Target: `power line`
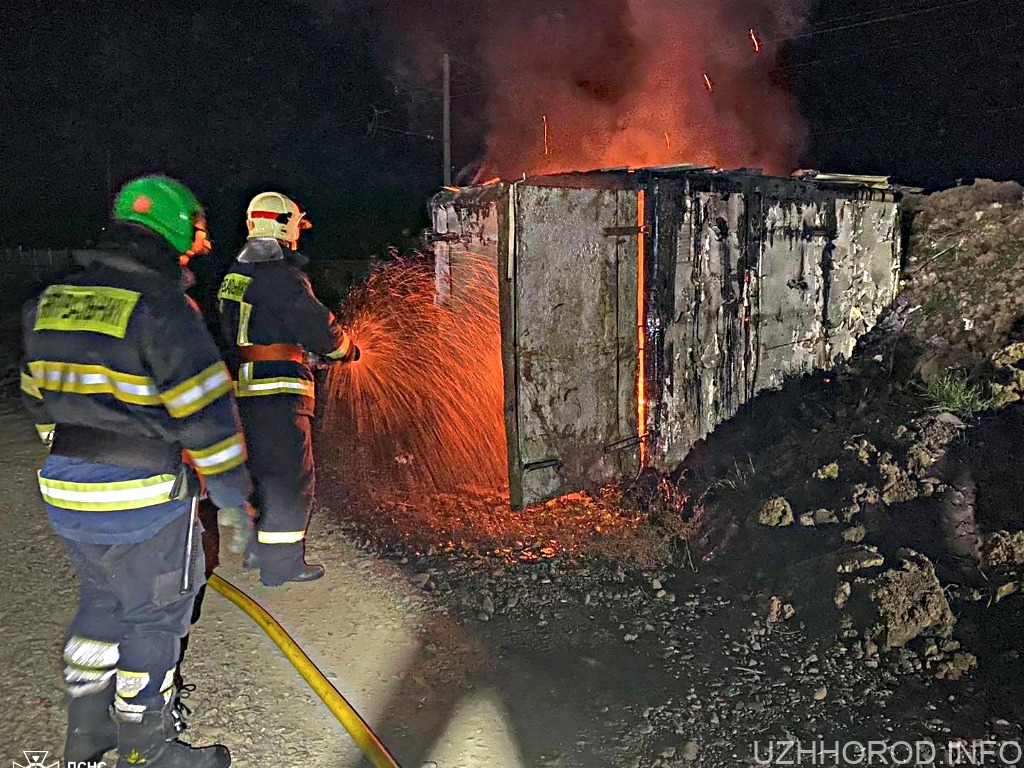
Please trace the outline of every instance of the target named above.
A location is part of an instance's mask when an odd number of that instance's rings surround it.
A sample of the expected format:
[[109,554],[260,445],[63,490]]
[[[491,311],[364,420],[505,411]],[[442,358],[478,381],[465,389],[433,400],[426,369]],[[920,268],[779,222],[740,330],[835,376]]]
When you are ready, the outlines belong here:
[[[814,132],[808,135],[812,137],[834,135],[878,128],[907,125],[920,122],[914,119],[910,119],[855,126],[848,128]],[[1024,111],[1024,104],[1011,107],[996,108],[985,110],[970,110],[942,115],[941,119],[965,117],[984,116]]]
[[926,13],[967,5],[977,4],[987,0],[960,0],[949,4],[925,7],[888,16],[848,24],[815,31],[811,31],[788,37],[775,39],[775,42],[791,41],[819,35],[861,27],[889,21],[899,20]]
[[927,44],[937,42],[945,42],[951,40],[960,40],[995,31],[1003,31],[1016,28],[1020,26],[1019,20],[1006,25],[986,28],[937,37],[928,38],[911,44],[904,42],[862,50],[841,56],[829,57],[777,67],[778,71],[792,71],[816,65],[834,63],[890,50],[901,49],[908,49],[911,55],[923,52],[922,47]]
[[[976,5],[989,0],[956,0],[956,2],[928,5],[904,12],[882,16],[848,24],[842,24],[785,37],[771,38],[761,41],[779,44],[846,30],[882,23],[897,21],[922,14],[935,12],[968,5]],[[489,80],[488,87],[452,93],[452,98],[459,98],[488,92],[494,85],[518,81],[515,76]],[[717,52],[728,52],[747,47],[747,43],[720,48]],[[624,57],[608,60],[604,63],[613,65],[625,63],[633,57]],[[483,77],[487,76],[477,69],[477,73]],[[790,66],[778,68],[784,71]],[[470,66],[467,62],[461,61],[463,65]]]

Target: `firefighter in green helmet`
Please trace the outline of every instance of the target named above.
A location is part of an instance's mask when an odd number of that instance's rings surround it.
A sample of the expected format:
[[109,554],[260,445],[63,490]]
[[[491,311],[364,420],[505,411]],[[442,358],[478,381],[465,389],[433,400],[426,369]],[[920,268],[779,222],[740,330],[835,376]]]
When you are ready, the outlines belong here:
[[226,746],[193,748],[177,738],[181,725],[173,681],[182,638],[188,633],[195,595],[206,579],[199,524],[191,513],[199,474],[210,498],[219,508],[244,509],[251,485],[245,462],[247,454],[228,370],[199,314],[184,293],[179,257],[208,250],[201,204],[185,186],[167,177],[149,176],[125,184],[115,200],[110,248],[88,253],[82,269],[49,286],[26,304],[23,317],[24,357],[21,375],[22,398],[50,452],[39,473],[40,488],[52,528],[63,541],[80,580],[79,609],[67,632],[63,653],[65,684],[69,699],[66,761],[95,762],[116,745],[119,768],[144,764],[150,768],[224,768],[231,763]]

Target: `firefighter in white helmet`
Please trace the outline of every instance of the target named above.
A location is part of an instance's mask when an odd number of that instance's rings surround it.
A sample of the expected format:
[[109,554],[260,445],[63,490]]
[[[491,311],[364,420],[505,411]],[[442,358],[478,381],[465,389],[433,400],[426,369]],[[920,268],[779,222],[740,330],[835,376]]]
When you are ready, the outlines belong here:
[[312,226],[307,215],[297,203],[280,192],[263,192],[251,200],[247,212],[248,241],[221,284],[217,295],[223,334],[235,353],[229,363],[235,370],[239,406],[246,435],[257,510],[256,539],[245,552],[245,565],[259,568],[261,581],[266,587],[318,579],[325,573],[322,566],[305,564],[304,541],[313,501],[315,480],[311,433],[314,404],[314,377],[308,361],[309,353],[342,363],[358,360],[360,351],[329,310],[316,297],[302,268],[309,261],[297,251],[301,233]]

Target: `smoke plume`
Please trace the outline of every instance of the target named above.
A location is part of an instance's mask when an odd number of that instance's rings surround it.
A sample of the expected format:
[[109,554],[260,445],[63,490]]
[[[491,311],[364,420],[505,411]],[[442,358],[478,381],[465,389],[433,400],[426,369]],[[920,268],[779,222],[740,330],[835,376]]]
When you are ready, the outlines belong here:
[[805,125],[779,76],[780,42],[802,30],[810,0],[522,0],[514,4],[495,0],[422,0],[389,3],[391,62],[399,71],[416,69],[435,78],[441,51],[450,51],[455,61],[454,98],[467,98],[457,76],[470,68],[478,75],[484,97],[486,173],[508,177],[529,173],[689,162],[720,167],[760,167],[769,172],[788,173],[794,170],[806,137]]

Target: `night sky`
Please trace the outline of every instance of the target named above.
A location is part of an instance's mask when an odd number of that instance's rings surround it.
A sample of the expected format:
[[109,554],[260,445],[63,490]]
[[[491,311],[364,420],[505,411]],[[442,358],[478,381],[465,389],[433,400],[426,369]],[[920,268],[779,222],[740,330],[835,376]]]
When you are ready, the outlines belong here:
[[[233,249],[243,236],[244,207],[252,194],[267,186],[294,195],[311,211],[315,226],[305,248],[318,258],[361,258],[392,243],[408,246],[422,227],[426,199],[441,182],[439,78],[394,66],[402,58],[394,28],[396,2],[338,2],[80,2],[23,0],[0,14],[0,90],[2,94],[0,189],[0,244],[72,246],[97,237],[109,207],[108,189],[141,172],[162,171],[186,180],[206,203],[218,253]],[[936,187],[975,177],[1024,179],[1024,26],[1021,0],[819,0],[804,31],[787,44],[776,76],[792,90],[812,134],[801,167],[887,175],[907,184]],[[480,160],[486,87],[476,62],[454,59],[454,170]]]

